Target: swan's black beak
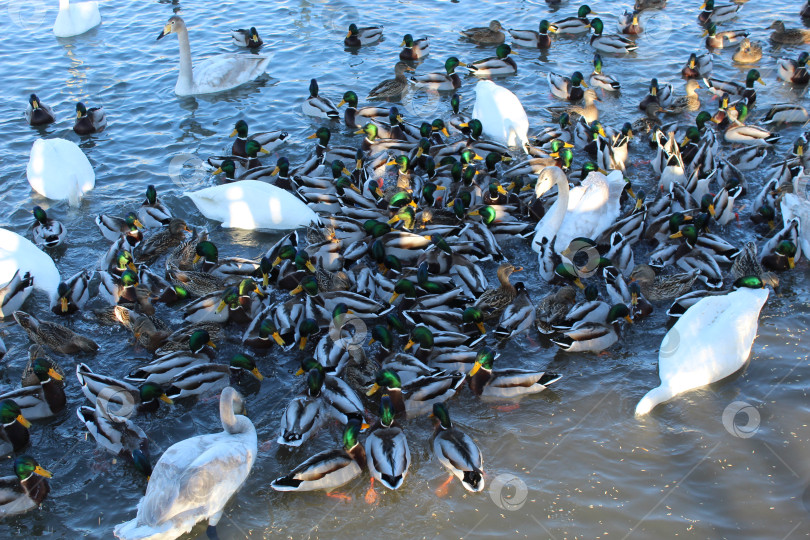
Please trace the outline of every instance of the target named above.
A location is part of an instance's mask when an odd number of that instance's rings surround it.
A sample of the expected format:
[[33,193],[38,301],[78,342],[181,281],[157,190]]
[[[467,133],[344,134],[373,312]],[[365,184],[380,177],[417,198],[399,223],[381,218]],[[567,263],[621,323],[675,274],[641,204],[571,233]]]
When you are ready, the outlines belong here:
[[170,23],[165,25],[163,30],[160,34],[155,40],[159,40],[169,34],[172,33],[172,24]]
[[162,38],[166,35],[165,31],[163,31],[157,36],[156,40],[160,40]]

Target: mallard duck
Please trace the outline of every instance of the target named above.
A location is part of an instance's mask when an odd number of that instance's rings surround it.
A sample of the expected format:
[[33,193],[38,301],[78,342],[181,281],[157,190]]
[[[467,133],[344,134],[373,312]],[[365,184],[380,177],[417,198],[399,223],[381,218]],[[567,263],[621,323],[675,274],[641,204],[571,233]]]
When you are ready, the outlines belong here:
[[86,270],[82,270],[64,282],[60,282],[57,291],[58,296],[52,300],[50,308],[53,313],[59,315],[65,315],[72,314],[82,309],[89,299],[89,281],[94,277],[94,272]]
[[391,113],[391,109],[379,107],[366,107],[358,108],[358,98],[356,93],[352,91],[348,91],[344,93],[342,100],[336,105],[339,109],[342,105],[347,104],[347,108],[344,114],[344,121],[347,126],[354,129],[360,128],[370,121],[375,120],[388,118]]
[[70,0],[60,0],[58,14],[53,26],[53,32],[56,37],[63,38],[77,36],[82,34],[97,26],[101,23],[101,18],[99,10],[98,2],[94,1],[76,2],[71,3]]
[[649,104],[654,103],[664,107],[668,106],[672,102],[673,96],[673,88],[671,84],[667,83],[659,83],[658,78],[651,78],[648,94],[639,104],[639,110],[646,111]]
[[359,443],[358,436],[361,430],[361,423],[357,420],[350,420],[346,425],[343,432],[341,448],[322,451],[312,456],[296,467],[288,475],[276,479],[271,482],[271,487],[277,491],[304,491],[323,490],[330,491],[342,486],[361,475],[366,467],[366,456],[364,447]]
[[51,107],[45,104],[44,105],[34,93],[29,96],[28,106],[25,111],[25,117],[30,126],[42,126],[55,122],[55,116]]
[[35,206],[32,212],[35,220],[32,230],[33,239],[35,244],[42,248],[55,248],[62,245],[67,235],[67,230],[62,223],[56,220],[49,218],[44,210],[39,206]]
[[376,86],[369,92],[368,99],[385,100],[395,100],[399,98],[408,87],[408,81],[405,76],[405,72],[414,70],[402,62],[398,62],[395,66],[395,78],[385,80]]
[[249,82],[261,76],[269,65],[271,57],[267,56],[239,54],[222,54],[210,57],[192,66],[191,52],[186,24],[181,17],[175,15],[170,17],[162,32],[157,36],[158,40],[172,33],[177,34],[180,45],[180,66],[178,79],[175,88],[175,93],[180,96],[185,96],[214,93],[230,90]]
[[319,118],[324,118],[332,120],[339,120],[340,116],[338,111],[332,101],[319,95],[319,89],[317,80],[312,78],[309,87],[310,96],[303,102],[302,109],[304,114]]
[[739,370],[748,359],[757,331],[759,314],[769,294],[768,289],[744,287],[725,295],[705,297],[689,308],[678,320],[665,336],[660,347],[658,371],[661,385],[648,392],[638,403],[635,411],[637,416],[647,414],[657,405],[685,392],[720,380]]
[[29,272],[22,274],[17,270],[12,276],[10,281],[0,289],[0,316],[7,317],[19,310],[33,289],[33,284],[34,280]]
[[134,369],[123,379],[128,382],[138,384],[148,382],[160,385],[166,385],[186,369],[205,364],[210,364],[216,353],[211,349],[214,345],[206,330],[195,330],[190,336],[188,344],[188,350],[174,352],[160,356],[151,362]]
[[473,492],[481,492],[485,486],[483,475],[483,460],[480,450],[470,436],[455,427],[451,420],[445,403],[435,403],[433,407],[434,429],[430,442],[434,454],[442,465],[454,476],[459,479],[466,490]]
[[758,42],[752,42],[746,37],[742,41],[732,57],[733,61],[742,64],[757,63],[762,57],[762,45]]
[[99,286],[98,295],[110,305],[114,306],[120,303],[139,303],[143,306],[150,305],[150,301],[148,297],[148,292],[138,289],[139,283],[138,276],[134,271],[127,269],[121,274],[120,278],[111,272],[101,271],[97,272],[101,281]]
[[496,356],[495,352],[488,348],[482,348],[476,356],[475,364],[468,375],[470,389],[474,394],[485,398],[506,399],[519,398],[526,395],[542,392],[549,385],[559,380],[561,376],[555,373],[512,368],[493,370],[493,366]]
[[95,217],[95,222],[103,236],[108,240],[112,242],[116,241],[123,235],[125,236],[128,244],[133,247],[141,242],[143,238],[143,234],[141,230],[143,225],[134,212],[130,212],[123,218],[102,214]]
[[263,45],[263,41],[260,37],[255,27],[251,27],[248,29],[239,29],[231,31],[232,40],[235,45],[251,49],[258,49]]
[[700,55],[699,56],[693,52],[681,72],[682,76],[686,79],[701,79],[705,77],[708,77],[712,70],[713,66],[712,56],[708,53]]
[[594,14],[588,5],[583,5],[578,9],[577,16],[573,17],[569,17],[553,23],[554,26],[557,27],[557,32],[564,34],[583,34],[588,32],[591,25],[590,21],[588,19],[588,14]]
[[159,400],[172,405],[172,401],[168,398],[159,385],[148,382],[137,388],[129,383],[93,372],[85,363],[78,363],[76,369],[76,374],[85,396],[94,405],[100,400],[105,402],[107,415],[114,420],[128,418],[138,413],[152,413],[158,409]]
[[37,508],[46,498],[51,490],[46,479],[52,477],[51,473],[38,464],[34,458],[26,455],[15,457],[13,465],[15,476],[8,476],[0,478],[0,517],[7,517],[24,513]]
[[[192,350],[194,352],[200,352],[199,345],[195,346],[190,345],[191,337],[201,330],[206,332],[209,336],[208,340],[214,343],[224,341],[226,337],[224,330],[219,324],[211,323],[197,323],[184,326],[169,335],[164,345],[154,352],[159,356],[165,355],[172,352]],[[205,341],[201,338],[198,338],[205,346],[213,348]]]
[[414,61],[424,59],[429,53],[429,49],[430,43],[427,37],[416,39],[415,40],[411,34],[406,34],[403,38],[402,42],[400,46],[404,47],[402,51],[400,51],[399,56],[400,60],[407,61]]
[[324,366],[312,357],[302,359],[301,366],[295,375],[301,375],[314,368],[322,371],[324,382],[321,390],[324,400],[329,407],[328,413],[342,424],[346,424],[352,419],[363,420],[364,408],[357,393],[349,384],[332,372],[327,370]]
[[130,419],[108,414],[106,410],[107,401],[100,399],[96,402],[95,407],[81,406],[76,410],[78,418],[86,427],[98,446],[114,455],[126,458],[133,462],[148,479],[152,471],[149,461],[149,439],[143,430]]
[[375,43],[381,39],[383,34],[383,26],[358,27],[355,23],[349,25],[347,34],[344,40],[344,45],[347,47],[359,47]]
[[637,49],[637,45],[633,41],[616,34],[603,35],[604,25],[600,18],[594,18],[591,22],[591,28],[594,33],[590,41],[591,46],[595,49],[606,53],[617,54],[626,54]]
[[29,430],[31,423],[25,418],[19,405],[12,399],[5,399],[0,402],[0,446],[0,455],[7,455],[13,452],[18,452],[28,445],[30,438]]
[[71,206],[78,206],[83,195],[93,189],[95,185],[95,174],[89,161],[78,145],[65,139],[56,138],[44,139],[39,138],[35,141],[32,147],[26,171],[28,182],[35,191],[46,198],[56,200],[67,200]]
[[0,400],[13,400],[19,407],[23,416],[28,420],[38,420],[50,418],[62,411],[66,405],[63,378],[57,371],[54,364],[45,358],[34,358],[31,364],[36,383],[29,386],[25,385],[18,389],[9,391],[0,395]]
[[775,20],[768,29],[774,30],[770,37],[773,42],[781,44],[800,44],[810,42],[810,30],[795,28],[786,29],[782,20]]
[[243,399],[236,390],[227,386],[220,395],[220,417],[224,432],[193,437],[174,444],[165,451],[153,469],[145,494],[138,506],[138,514],[133,520],[116,526],[114,532],[117,538],[129,540],[154,536],[177,537],[191,530],[198,521],[208,520],[209,536],[216,537],[216,526],[228,501],[247,479],[258,452],[256,431],[252,422],[244,414],[245,409]]
[[705,42],[707,49],[723,49],[726,40],[730,43],[736,43],[739,39],[747,37],[750,34],[746,31],[740,30],[730,30],[718,32],[715,22],[710,22],[704,29],[702,36],[706,38]]
[[81,101],[76,104],[76,120],[73,127],[74,132],[80,135],[88,135],[100,132],[104,130],[107,124],[106,115],[102,107],[93,107],[88,109]]
[[698,16],[698,22],[702,24],[710,23],[718,23],[730,20],[735,17],[742,6],[741,4],[725,4],[715,5],[714,0],[706,0],[701,7],[701,12]]
[[35,343],[51,349],[62,354],[71,354],[95,352],[100,348],[93,340],[79,335],[68,328],[58,324],[45,321],[40,321],[31,315],[22,311],[15,311],[13,315],[18,324],[26,331],[30,340]]
[[157,198],[157,192],[154,185],[149,185],[146,190],[145,199],[137,211],[137,216],[140,222],[146,227],[159,227],[167,224],[171,221],[172,217],[171,211]]
[[496,49],[496,57],[491,57],[468,64],[468,68],[472,74],[478,77],[489,77],[501,75],[511,75],[517,73],[517,64],[509,55],[514,53],[508,44],[501,44]]
[[806,109],[799,105],[785,103],[772,106],[766,114],[761,120],[764,123],[786,124],[789,123],[806,123],[810,117]]
[[765,85],[758,70],[752,69],[747,73],[745,85],[730,81],[726,81],[714,78],[703,78],[704,82],[711,92],[719,96],[726,94],[733,96],[740,96],[748,100],[748,105],[752,106],[756,99],[756,91],[753,86],[755,82]]
[[593,58],[594,72],[590,75],[588,83],[595,88],[600,88],[606,91],[618,91],[621,87],[620,83],[612,76],[602,73],[602,59],[600,54],[596,53]]
[[637,35],[644,33],[644,29],[639,21],[639,17],[640,11],[633,10],[635,11],[625,11],[622,16],[619,17],[617,23],[620,34]]
[[[778,286],[778,278],[773,274],[764,269],[758,254],[755,242],[747,242],[743,249],[739,251],[738,255],[734,259],[730,272],[731,276],[734,280],[751,276],[758,278],[767,284],[774,287]],[[790,263],[785,256],[785,265],[784,269],[788,269]],[[789,250],[789,246],[784,246]]]
[[497,45],[502,44],[505,40],[505,35],[501,23],[496,20],[492,20],[487,27],[476,27],[461,31],[461,34],[467,39],[478,45]]
[[547,49],[551,47],[552,41],[548,34],[557,32],[557,27],[550,24],[548,20],[543,19],[539,24],[539,31],[529,30],[517,30],[509,29],[508,31],[513,39],[513,43],[520,46]]
[[776,271],[785,271],[795,268],[795,258],[798,251],[797,246],[792,240],[783,240],[776,245],[776,249],[771,253],[764,252],[761,257],[761,265],[769,269]]
[[810,74],[807,69],[807,65],[810,60],[810,55],[806,52],[802,52],[796,61],[788,58],[781,58],[777,59],[777,76],[784,81],[795,84],[802,85],[807,84],[810,80]]
[[584,82],[584,78],[581,72],[575,71],[570,78],[562,76],[552,72],[547,73],[547,79],[550,91],[556,98],[572,101],[578,101],[583,98],[584,94],[583,86],[588,87],[588,84]]
[[682,295],[689,291],[699,275],[699,271],[661,276],[656,276],[655,271],[650,265],[642,264],[633,269],[630,276],[631,279],[638,282],[644,297],[651,301],[658,301],[672,299]]
[[[530,298],[523,282],[516,282],[515,287],[516,295],[514,299],[504,310],[501,315],[495,330],[495,335],[500,339],[507,339],[516,336],[529,329],[535,322],[536,311],[535,307]],[[480,331],[484,326],[480,322],[481,326]]]
[[322,396],[323,374],[320,369],[311,369],[307,375],[306,388],[303,394],[295,397],[289,402],[282,416],[280,427],[280,434],[277,440],[278,444],[286,446],[296,447],[300,446],[309,439],[314,432],[324,423],[327,413],[325,409],[325,403]]
[[[232,379],[238,383],[246,383],[253,380],[262,381],[264,377],[257,368],[253,359],[243,354],[236,354],[231,359],[228,365],[209,363],[190,366],[177,373],[169,382],[166,394],[169,399],[174,400],[197,396],[216,394],[229,384]],[[252,379],[246,379],[247,373],[251,374]]]
[[191,232],[184,220],[176,218],[172,218],[168,225],[152,235],[139,244],[133,253],[136,259],[140,262],[150,263],[179,245],[186,238],[185,233]]
[[258,145],[257,152],[268,153],[285,142],[288,136],[288,132],[279,130],[266,132],[255,133],[249,136],[249,126],[242,118],[235,123],[234,128],[230,134],[231,137],[236,137],[231,149],[232,156],[243,157],[248,157],[248,144],[251,140],[256,145]]
[[480,309],[484,312],[484,319],[487,320],[499,317],[502,313],[514,300],[517,295],[515,287],[510,283],[509,278],[513,272],[522,270],[522,267],[516,267],[510,263],[503,263],[498,268],[497,275],[500,285],[498,288],[485,290],[475,301],[474,306]]
[[384,369],[377,372],[374,385],[365,393],[369,396],[373,395],[378,389],[383,388],[386,394],[390,396],[396,415],[413,417],[429,413],[433,404],[450,398],[455,395],[458,389],[464,381],[463,374],[456,372],[447,373],[443,372],[418,377],[403,385],[400,378],[392,369]]
[[164,345],[170,333],[162,323],[148,316],[137,313],[121,305],[113,307],[113,313],[116,320],[133,333],[134,342],[150,352],[154,352]]
[[623,319],[632,325],[629,308],[624,303],[617,303],[608,310],[607,318],[603,321],[579,322],[558,336],[551,338],[552,342],[566,352],[593,352],[597,353],[606,350],[619,340],[618,327],[619,319]]
[[467,64],[460,62],[457,57],[449,57],[445,63],[445,73],[437,72],[433,72],[421,75],[416,75],[411,78],[416,88],[427,88],[444,91],[450,91],[460,88],[462,84],[461,80],[455,70],[459,66],[465,67]]
[[226,282],[221,278],[210,273],[190,270],[186,271],[179,270],[175,265],[167,265],[167,275],[173,284],[181,287],[191,295],[202,297],[221,291],[227,286]]
[[411,459],[408,443],[403,430],[395,420],[394,408],[389,395],[382,395],[380,405],[380,416],[378,421],[371,429],[364,445],[369,471],[372,477],[380,482],[389,489],[395,490],[399,488],[407,475]]
[[748,114],[748,106],[739,101],[734,108],[737,113],[737,118],[730,122],[724,134],[725,141],[740,143],[750,145],[773,145],[780,139],[780,135],[758,126],[748,125],[744,123]]

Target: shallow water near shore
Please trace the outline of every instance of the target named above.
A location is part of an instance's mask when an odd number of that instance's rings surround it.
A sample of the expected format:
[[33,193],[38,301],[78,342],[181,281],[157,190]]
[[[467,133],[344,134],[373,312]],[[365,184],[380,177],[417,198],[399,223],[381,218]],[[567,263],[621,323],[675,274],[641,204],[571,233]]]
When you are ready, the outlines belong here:
[[[750,364],[729,379],[679,397],[640,420],[632,415],[638,399],[657,384],[658,349],[666,329],[665,306],[625,331],[622,342],[601,355],[561,353],[532,332],[505,345],[498,365],[554,370],[564,377],[549,390],[514,404],[480,402],[465,391],[448,403],[454,422],[474,438],[484,454],[487,489],[470,495],[455,480],[443,498],[434,493],[447,476],[427,447],[432,425],[425,417],[403,422],[414,460],[404,486],[394,493],[377,488],[377,503],[366,503],[367,474],[341,491],[351,499],[328,498],[324,493],[275,493],[268,484],[315,452],[340,445],[340,429],[331,424],[301,448],[292,452],[275,444],[283,406],[301,388],[294,376],[298,354],[276,352],[257,359],[266,381],[246,401],[258,432],[260,450],[250,477],[228,506],[218,529],[221,538],[354,538],[360,535],[459,538],[510,536],[532,538],[800,538],[810,532],[810,408],[807,397],[810,364],[808,263],[804,259],[792,273],[783,275],[762,312]],[[168,206],[193,227],[207,227],[221,254],[254,257],[275,242],[277,235],[222,229],[203,218],[183,192],[217,183],[203,164],[207,156],[224,154],[234,122],[243,117],[254,131],[287,130],[291,141],[263,159],[267,165],[286,154],[295,167],[314,147],[306,138],[321,124],[300,113],[311,77],[317,78],[322,93],[337,102],[349,88],[362,97],[381,80],[392,77],[402,35],[431,36],[431,54],[416,72],[439,70],[449,54],[468,62],[491,56],[493,51],[458,40],[458,30],[497,18],[508,28],[536,28],[540,19],[556,20],[573,15],[579,4],[568,1],[553,12],[543,1],[462,2],[385,0],[369,3],[282,0],[275,2],[173,2],[109,0],[101,3],[103,25],[79,37],[57,40],[51,30],[58,2],[36,0],[22,11],[14,0],[2,11],[3,83],[0,87],[0,176],[5,194],[0,201],[0,224],[30,238],[31,207],[39,203],[70,230],[69,246],[52,254],[64,278],[94,263],[109,247],[91,219],[100,212],[121,216],[141,203],[146,186],[153,183]],[[31,430],[32,454],[55,475],[43,509],[0,521],[0,537],[111,538],[114,525],[132,518],[147,483],[132,467],[95,448],[74,412],[85,401],[73,372],[78,361],[99,372],[120,377],[149,357],[133,348],[123,327],[101,327],[89,317],[77,317],[70,326],[98,341],[102,350],[92,358],[55,356],[67,373],[68,410]],[[599,103],[603,124],[617,127],[640,116],[637,106],[654,75],[684,93],[679,71],[691,52],[704,52],[696,1],[670,0],[665,11],[646,11],[640,18],[650,31],[638,38],[639,50],[625,58],[604,56],[604,71],[622,81],[622,92]],[[175,37],[154,41],[167,19],[178,9],[188,25],[194,58],[232,51],[228,29],[256,26],[274,57],[266,78],[230,92],[195,99],[174,96],[178,50]],[[37,136],[67,138],[81,145],[96,171],[97,186],[76,209],[39,197],[28,185],[24,171],[31,145]],[[545,72],[590,74],[593,50],[584,38],[556,40],[549,52],[515,47],[518,75],[497,80],[517,94],[527,111],[533,132],[550,122],[544,107],[559,104],[548,92]],[[808,49],[770,45],[767,28],[776,17],[798,27],[800,3],[751,0],[725,29],[747,28],[765,47],[758,68],[768,86],[759,87],[755,120],[773,103],[795,102],[810,106],[806,93],[777,81],[775,58]],[[191,436],[221,430],[216,398],[162,407],[156,416],[137,419],[152,440],[153,462],[170,444]],[[3,386],[17,385],[27,359],[28,339],[12,319],[0,323],[0,333],[9,349],[0,376]],[[764,168],[748,173],[749,195],[738,203],[740,218],[718,232],[737,244],[756,237],[748,219],[753,198],[765,181]],[[536,301],[550,289],[537,275],[537,261],[526,240],[503,245],[508,258],[525,269],[514,277],[526,283]],[[106,109],[109,125],[103,133],[81,139],[71,130],[76,100]],[[646,143],[638,139],[631,151],[628,178],[652,195],[657,182]],[[385,24],[385,37],[381,43],[351,53],[341,46],[346,26],[356,20],[360,25]],[[449,115],[449,98],[422,94],[400,107],[409,120]],[[27,96],[34,92],[57,112],[57,122],[40,130],[27,126],[22,114]],[[713,77],[741,81],[749,68],[731,63],[732,47],[715,55]],[[612,34],[624,6],[603,0],[588,2]],[[789,151],[802,126],[787,128],[764,164],[772,163]],[[342,123],[332,126],[334,144],[360,143]],[[460,91],[463,109],[472,111],[474,79],[469,76]],[[35,315],[46,312],[48,300],[36,294],[24,308]],[[179,327],[181,311],[160,306],[157,314]],[[237,342],[221,344],[218,359],[228,358],[240,348]],[[703,89],[704,109],[714,112],[717,102]],[[0,475],[10,474],[10,460],[0,460]],[[486,266],[493,283],[496,267]],[[205,532],[202,524],[188,538]]]

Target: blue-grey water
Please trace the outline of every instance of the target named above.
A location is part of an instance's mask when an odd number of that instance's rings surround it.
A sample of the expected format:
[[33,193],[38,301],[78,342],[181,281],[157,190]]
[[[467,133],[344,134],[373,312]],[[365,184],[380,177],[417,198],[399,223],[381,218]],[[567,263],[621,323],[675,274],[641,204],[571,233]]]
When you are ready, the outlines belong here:
[[[247,403],[259,434],[260,452],[248,481],[228,506],[219,528],[221,538],[352,538],[361,535],[400,537],[651,538],[800,538],[810,532],[810,436],[807,388],[809,373],[807,261],[782,279],[764,308],[750,364],[736,377],[677,398],[640,421],[632,415],[637,400],[657,383],[657,352],[665,330],[664,310],[626,330],[622,342],[603,355],[567,354],[540,345],[534,334],[514,340],[504,349],[500,364],[553,369],[564,376],[550,391],[522,400],[517,408],[481,403],[465,392],[450,404],[454,420],[476,440],[484,453],[488,489],[471,495],[455,481],[444,498],[433,493],[447,476],[427,447],[431,424],[423,418],[405,422],[414,463],[402,489],[381,493],[375,505],[364,502],[368,476],[344,489],[351,501],[328,498],[321,492],[279,494],[268,483],[314,452],[341,444],[335,425],[293,453],[275,444],[281,412],[293,389],[297,354],[274,354],[258,359],[267,379]],[[51,31],[57,0],[12,1],[2,7],[0,111],[1,225],[30,237],[31,207],[39,203],[71,231],[67,247],[53,254],[64,277],[93,264],[108,246],[91,219],[98,213],[121,215],[140,204],[146,186],[153,183],[174,213],[196,227],[208,227],[221,255],[255,256],[277,238],[270,234],[224,230],[200,216],[182,191],[216,183],[201,163],[210,155],[222,154],[233,141],[227,137],[237,119],[244,118],[254,131],[282,129],[290,132],[290,143],[265,160],[270,163],[283,154],[296,166],[313,148],[305,138],[320,125],[300,112],[310,78],[317,77],[322,93],[336,101],[350,88],[363,98],[378,81],[392,76],[403,33],[431,36],[431,54],[417,71],[440,70],[447,55],[474,62],[492,51],[458,40],[458,30],[498,19],[511,28],[535,28],[542,17],[554,20],[573,15],[579,4],[568,2],[553,10],[541,1],[448,2],[379,0],[368,3],[282,0],[274,2],[113,0],[101,2],[103,25],[79,37],[56,40]],[[50,495],[41,509],[0,522],[1,537],[111,538],[113,526],[131,518],[147,483],[130,466],[97,449],[74,414],[85,400],[72,373],[76,362],[87,361],[94,370],[120,377],[148,357],[128,344],[130,334],[79,317],[71,325],[99,341],[102,350],[92,358],[57,358],[67,372],[68,409],[52,421],[35,424],[30,451],[53,475]],[[605,96],[600,106],[603,124],[617,126],[640,115],[636,106],[653,75],[683,91],[680,69],[691,51],[704,52],[696,0],[670,0],[665,10],[642,14],[650,32],[638,38],[639,50],[625,58],[605,57],[603,70],[622,81],[621,96]],[[175,36],[155,41],[169,15],[180,13],[189,25],[193,57],[233,51],[228,29],[256,26],[274,57],[266,79],[214,97],[180,98],[174,95],[178,50]],[[29,151],[37,136],[68,138],[80,144],[96,171],[97,183],[78,208],[41,198],[30,189],[24,173]],[[535,131],[550,122],[544,107],[555,104],[545,81],[545,71],[590,73],[592,50],[586,38],[558,39],[547,53],[515,47],[519,74],[498,81],[520,96]],[[796,56],[805,48],[772,46],[767,28],[776,17],[798,27],[800,3],[751,0],[726,28],[745,28],[764,43],[764,56],[757,66],[768,86],[759,87],[754,119],[775,102],[809,104],[806,94],[775,79],[775,57]],[[157,416],[137,419],[153,441],[153,460],[170,444],[192,435],[220,431],[216,399],[161,408]],[[27,337],[11,320],[0,327],[9,351],[0,374],[5,385],[16,385],[26,361]],[[77,100],[106,108],[109,124],[104,133],[80,139],[71,129]],[[378,45],[347,53],[341,44],[347,24],[385,24],[385,38]],[[737,243],[753,236],[748,219],[752,198],[764,181],[762,170],[747,173],[751,194],[739,203],[740,220],[720,231]],[[538,300],[546,291],[527,241],[505,245],[508,256],[526,267],[523,277]],[[631,152],[629,178],[652,194],[657,181],[649,165],[650,150],[639,140]],[[57,122],[39,131],[26,125],[22,110],[31,91],[56,110]],[[411,121],[449,114],[447,97],[434,104],[421,101],[402,109]],[[731,63],[732,48],[714,56],[714,76],[741,81],[748,69]],[[624,5],[603,0],[589,2],[612,33]],[[787,153],[802,127],[784,129],[766,164]],[[737,400],[752,406],[734,419],[749,431],[723,426],[723,412]],[[469,78],[461,90],[464,109],[471,112],[474,80]],[[25,309],[36,314],[46,312],[47,300],[31,297]],[[332,140],[339,144],[358,142],[342,124]],[[188,164],[182,175],[170,175],[170,162],[177,157]],[[162,307],[157,313],[179,326],[178,311]],[[703,107],[713,113],[717,104],[702,90]],[[238,350],[235,344],[224,344],[220,359]],[[0,474],[10,474],[10,461],[2,460]]]

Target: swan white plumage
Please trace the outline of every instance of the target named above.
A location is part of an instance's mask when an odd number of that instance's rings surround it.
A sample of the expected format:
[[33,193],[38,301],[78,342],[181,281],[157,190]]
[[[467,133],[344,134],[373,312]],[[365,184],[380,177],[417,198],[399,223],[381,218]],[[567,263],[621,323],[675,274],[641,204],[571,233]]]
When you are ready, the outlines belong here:
[[[787,193],[783,195],[782,201],[780,206],[784,224],[787,225],[793,218],[799,219],[798,236],[800,252],[810,259],[810,200],[803,198],[809,195],[807,184],[808,176],[798,175],[794,178],[794,193]],[[802,182],[805,184],[802,191]],[[803,196],[796,195],[800,192]]]
[[556,184],[558,189],[557,199],[536,226],[532,248],[538,253],[541,275],[549,281],[553,276],[554,265],[550,262],[552,253],[560,253],[567,248],[573,239],[579,237],[594,239],[598,237],[613,224],[620,214],[620,196],[626,184],[622,172],[617,169],[606,176],[598,172],[591,172],[580,185],[570,190],[566,174],[558,167],[551,166],[541,170],[535,189],[538,198]]
[[527,134],[529,125],[527,116],[523,107],[517,96],[507,89],[487,80],[483,80],[478,82],[475,88],[476,98],[472,117],[481,121],[483,128],[483,133],[497,142],[511,146],[516,146],[520,144],[524,151],[528,154],[528,141]]
[[224,507],[233,494],[241,487],[250,472],[257,454],[257,437],[254,425],[246,416],[241,415],[243,404],[241,396],[231,387],[226,387],[220,395],[220,415],[224,432],[193,437],[174,444],[165,451],[153,469],[145,494],[139,502],[137,515],[133,520],[116,526],[114,532],[115,536],[122,539],[173,539],[191,530],[197,522],[208,519],[210,527],[215,527],[222,516]]
[[210,187],[194,192],[185,192],[205,217],[221,222],[224,228],[285,230],[308,226],[312,223],[320,223],[319,216],[302,201],[289,192],[265,182],[253,180],[242,180],[227,184]]
[[27,239],[12,231],[0,227],[0,285],[4,285],[10,281],[18,270],[24,275],[27,271],[34,279],[34,287],[44,291],[53,299],[58,297],[57,289],[61,279],[60,274],[52,258]]
[[686,311],[664,337],[659,351],[659,376],[661,384],[647,393],[639,402],[635,411],[636,416],[647,414],[657,405],[677,395],[722,379],[738,371],[748,359],[757,332],[759,314],[769,294],[768,289],[741,288],[722,296],[709,296],[700,300]]
[[76,206],[84,194],[95,187],[95,174],[91,164],[78,145],[69,140],[56,138],[52,139],[39,139],[35,141],[32,147],[27,168],[27,178],[29,183],[36,192],[49,199],[58,200],[68,200],[71,206]]
[[58,37],[70,37],[82,34],[97,26],[101,23],[101,16],[99,11],[98,2],[94,1],[78,2],[70,3],[70,0],[59,0],[59,11],[53,27],[53,33]]
[[222,54],[211,57],[199,62],[192,67],[191,53],[187,27],[180,16],[172,16],[157,39],[172,33],[177,33],[180,52],[179,76],[175,88],[175,93],[180,96],[185,96],[214,93],[232,89],[255,79],[264,73],[272,57],[266,55]]

